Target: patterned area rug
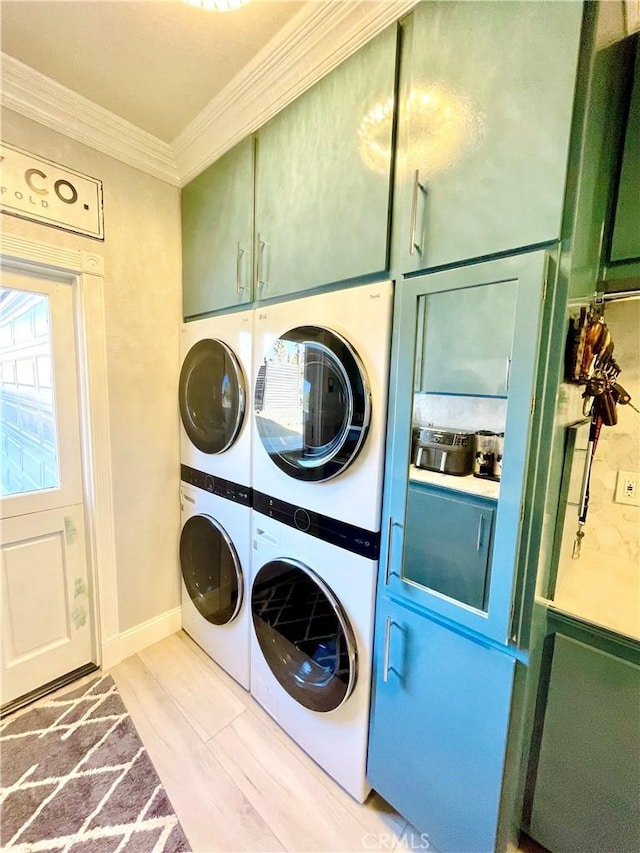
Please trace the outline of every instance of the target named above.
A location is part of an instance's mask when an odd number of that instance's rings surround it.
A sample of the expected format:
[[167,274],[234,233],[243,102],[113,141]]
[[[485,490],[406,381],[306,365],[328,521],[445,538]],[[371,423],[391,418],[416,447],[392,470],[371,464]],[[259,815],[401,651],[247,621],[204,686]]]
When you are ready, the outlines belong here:
[[105,676],[55,699],[44,701],[20,716],[8,718],[0,724],[0,848],[13,851],[62,851],[72,853],[176,853],[191,850],[163,787],[110,676]]

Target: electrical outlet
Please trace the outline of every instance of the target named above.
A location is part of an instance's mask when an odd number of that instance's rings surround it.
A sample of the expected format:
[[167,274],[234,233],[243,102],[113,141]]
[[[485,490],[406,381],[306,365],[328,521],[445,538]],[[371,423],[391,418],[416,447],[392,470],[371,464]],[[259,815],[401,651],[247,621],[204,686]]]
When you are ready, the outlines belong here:
[[616,490],[614,500],[619,503],[640,506],[640,473],[636,472],[622,471],[618,471]]

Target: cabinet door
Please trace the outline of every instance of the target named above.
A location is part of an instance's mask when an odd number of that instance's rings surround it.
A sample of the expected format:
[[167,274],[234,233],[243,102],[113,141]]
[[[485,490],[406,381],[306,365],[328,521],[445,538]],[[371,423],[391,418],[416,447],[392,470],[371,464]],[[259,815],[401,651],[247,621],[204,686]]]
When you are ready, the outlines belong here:
[[405,550],[402,568],[402,578],[405,582],[425,588],[480,610],[484,610],[488,585],[494,509],[488,502],[411,483],[409,487],[405,527]]
[[[530,448],[533,395],[538,367],[539,342],[542,329],[543,284],[546,274],[546,257],[543,251],[433,273],[408,279],[396,290],[389,408],[391,445],[388,452],[384,507],[387,520],[381,546],[381,584],[389,591],[501,643],[508,642],[518,553],[527,458],[537,450]],[[495,514],[493,546],[482,605],[468,603],[410,580],[406,575],[406,561],[414,546],[409,537],[420,528],[419,522],[407,529],[409,506],[409,471],[413,414],[422,401],[416,392],[415,377],[420,371],[414,363],[415,356],[421,360],[422,350],[418,343],[421,322],[431,309],[431,299],[446,293],[453,303],[463,304],[470,291],[498,283],[505,283],[515,295],[515,317],[496,315],[496,323],[507,323],[513,336],[509,389],[507,395],[500,495]],[[487,331],[480,322],[477,329],[469,328],[465,339],[466,351],[462,367],[467,367],[477,348],[481,351]],[[451,358],[456,350],[443,338],[442,346]],[[472,414],[474,401],[465,400]],[[451,363],[450,372],[455,374],[456,364]]]
[[375,684],[373,697],[367,775],[373,787],[419,830],[428,834],[435,848],[441,851],[485,853],[495,850],[495,845],[515,663],[512,657],[481,645],[383,597],[378,603],[375,643]]
[[624,853],[637,852],[640,829],[640,669],[637,665],[556,633],[535,786],[529,834],[549,850],[576,850],[591,853],[608,850]]
[[[636,48],[637,51],[633,86],[628,116],[622,164],[617,195],[614,225],[610,255],[610,261],[615,262],[630,260],[640,260],[640,49]],[[611,277],[615,277],[615,268],[611,272]]]
[[423,325],[421,346],[422,354],[420,390],[427,393],[463,394],[477,396],[507,396],[511,359],[517,292],[510,281],[469,288],[462,299],[460,292],[448,291],[431,295],[428,308],[420,319]]
[[392,131],[397,41],[397,28],[393,26],[374,39],[278,114],[259,131],[256,185],[257,277],[259,298],[268,298],[388,270],[388,244]]
[[399,154],[393,238],[393,268],[408,272],[554,240],[560,235],[582,13],[581,2],[460,2],[420,2],[406,28],[402,56],[403,78],[400,94]]
[[251,302],[253,298],[252,284],[253,270],[252,252],[253,242],[253,139],[246,138],[182,189],[183,293],[183,314],[185,318],[198,316],[221,308],[226,308]]

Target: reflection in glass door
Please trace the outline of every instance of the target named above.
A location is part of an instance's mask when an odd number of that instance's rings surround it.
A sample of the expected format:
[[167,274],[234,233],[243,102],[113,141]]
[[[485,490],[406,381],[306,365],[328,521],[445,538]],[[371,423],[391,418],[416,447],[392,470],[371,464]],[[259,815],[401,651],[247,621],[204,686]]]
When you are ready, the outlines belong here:
[[47,295],[3,287],[0,290],[0,425],[2,465],[0,472],[0,495],[4,496],[57,487],[59,483],[58,459],[53,394],[49,299]]

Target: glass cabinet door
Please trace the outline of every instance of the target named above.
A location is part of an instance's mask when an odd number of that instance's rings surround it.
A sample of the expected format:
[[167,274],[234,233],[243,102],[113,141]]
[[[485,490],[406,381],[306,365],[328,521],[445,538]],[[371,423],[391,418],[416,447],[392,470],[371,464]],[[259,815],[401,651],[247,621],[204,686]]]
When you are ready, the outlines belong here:
[[[407,279],[397,287],[390,409],[394,420],[385,498],[387,534],[382,544],[382,582],[387,592],[413,602],[500,642],[508,641],[518,554],[526,466],[531,448],[531,428],[547,258],[542,251]],[[493,395],[504,413],[500,484],[460,471],[452,461],[456,446],[435,449],[430,472],[415,467],[416,422],[440,436],[450,427],[464,435],[464,418],[469,418],[469,440],[475,443],[478,412]],[[493,342],[480,313],[476,329],[466,316],[464,341],[457,339],[456,313],[485,302],[488,294],[492,303]],[[425,423],[424,399],[441,418],[452,417],[457,423]],[[444,376],[437,387],[438,398],[425,398],[424,377],[432,385],[438,373]],[[474,395],[468,376],[493,374],[493,385],[477,381],[480,392]],[[487,396],[488,386],[499,392]],[[451,316],[442,315],[445,307]]]

